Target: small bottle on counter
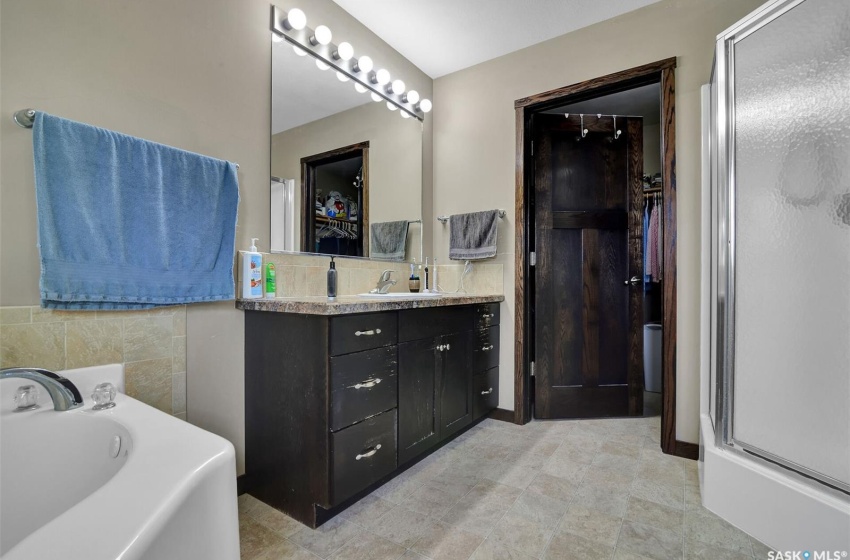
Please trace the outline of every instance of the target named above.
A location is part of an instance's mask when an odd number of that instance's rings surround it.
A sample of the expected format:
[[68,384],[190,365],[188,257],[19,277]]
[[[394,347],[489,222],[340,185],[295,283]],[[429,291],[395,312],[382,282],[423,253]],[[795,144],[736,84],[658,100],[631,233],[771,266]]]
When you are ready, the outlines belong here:
[[276,271],[274,263],[268,262],[265,267],[265,297],[270,298],[276,298]]
[[415,273],[415,262],[410,264],[409,292],[414,293],[418,293],[420,290],[421,284],[419,276]]
[[426,293],[430,292],[429,287],[429,274],[428,257],[425,258],[424,279],[424,288],[423,292]]
[[332,255],[329,269],[327,275],[327,295],[328,299],[332,301],[336,299],[337,293],[337,271],[335,267],[334,257]]
[[248,252],[243,252],[242,259],[242,299],[251,299],[262,298],[263,294],[262,269],[262,255],[258,251],[256,245],[258,238],[251,238],[252,243]]

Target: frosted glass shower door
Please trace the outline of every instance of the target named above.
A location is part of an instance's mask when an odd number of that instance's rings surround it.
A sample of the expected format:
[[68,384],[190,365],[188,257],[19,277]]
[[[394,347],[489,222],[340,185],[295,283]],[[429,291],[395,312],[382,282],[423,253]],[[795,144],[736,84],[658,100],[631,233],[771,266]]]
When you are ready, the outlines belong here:
[[845,489],[850,488],[850,3],[846,0],[805,0],[765,24],[733,39],[729,58],[732,177],[731,186],[734,299],[731,408],[731,443]]

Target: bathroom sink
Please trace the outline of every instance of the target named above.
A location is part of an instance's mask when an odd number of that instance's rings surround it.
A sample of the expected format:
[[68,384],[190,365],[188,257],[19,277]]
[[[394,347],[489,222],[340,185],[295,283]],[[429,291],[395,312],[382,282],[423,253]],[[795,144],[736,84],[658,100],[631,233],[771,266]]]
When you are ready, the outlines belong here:
[[427,292],[429,293],[421,292],[417,293],[399,292],[394,293],[386,293],[382,294],[378,293],[365,293],[357,294],[357,297],[369,298],[392,299],[416,299],[440,297],[444,295],[441,293]]

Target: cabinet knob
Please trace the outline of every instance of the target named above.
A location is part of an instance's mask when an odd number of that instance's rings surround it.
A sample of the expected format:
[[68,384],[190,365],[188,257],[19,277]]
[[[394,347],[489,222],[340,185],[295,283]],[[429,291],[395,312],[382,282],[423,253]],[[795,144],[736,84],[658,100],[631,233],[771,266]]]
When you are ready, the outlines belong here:
[[447,351],[451,349],[450,344],[446,344],[445,346],[445,350],[447,350]]
[[493,388],[491,386],[489,389],[485,391],[481,391],[481,395],[488,395],[492,393],[493,392]]
[[359,460],[363,458],[367,458],[372,456],[376,454],[379,449],[381,448],[381,444],[377,444],[377,445],[373,447],[364,453],[356,455],[355,460]]
[[370,330],[362,331],[358,331],[354,332],[355,336],[370,336],[381,333],[381,329],[374,329]]
[[489,351],[493,349],[494,347],[494,345],[490,345],[482,347],[482,351]]
[[352,386],[356,389],[366,388],[370,388],[375,386],[383,380],[380,378],[373,378],[362,381]]

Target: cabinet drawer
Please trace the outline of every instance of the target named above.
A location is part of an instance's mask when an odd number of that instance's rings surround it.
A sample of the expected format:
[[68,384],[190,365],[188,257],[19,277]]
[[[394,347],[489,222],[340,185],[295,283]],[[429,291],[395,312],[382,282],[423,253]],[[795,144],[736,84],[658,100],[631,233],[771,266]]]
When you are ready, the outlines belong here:
[[470,330],[473,310],[471,306],[453,306],[445,307],[405,310],[399,311],[399,341],[404,342],[458,333]]
[[500,303],[496,302],[495,303],[479,304],[474,307],[475,319],[475,329],[481,329],[492,326],[499,325],[500,321]]
[[499,326],[495,326],[484,329],[480,329],[474,332],[473,349],[473,373],[480,373],[499,365]]
[[394,311],[385,313],[357,314],[330,318],[330,355],[341,355],[391,345],[397,343],[397,315]]
[[331,506],[336,505],[390,473],[396,468],[396,435],[397,415],[394,409],[335,433],[331,434],[332,472],[332,491]]
[[397,406],[397,346],[393,345],[386,347],[334,357],[330,358],[331,395],[330,400],[331,411],[330,426],[331,431],[337,431],[366,418],[388,410]]
[[499,367],[490,369],[486,372],[474,376],[473,381],[473,419],[477,420],[498,406],[498,395]]

